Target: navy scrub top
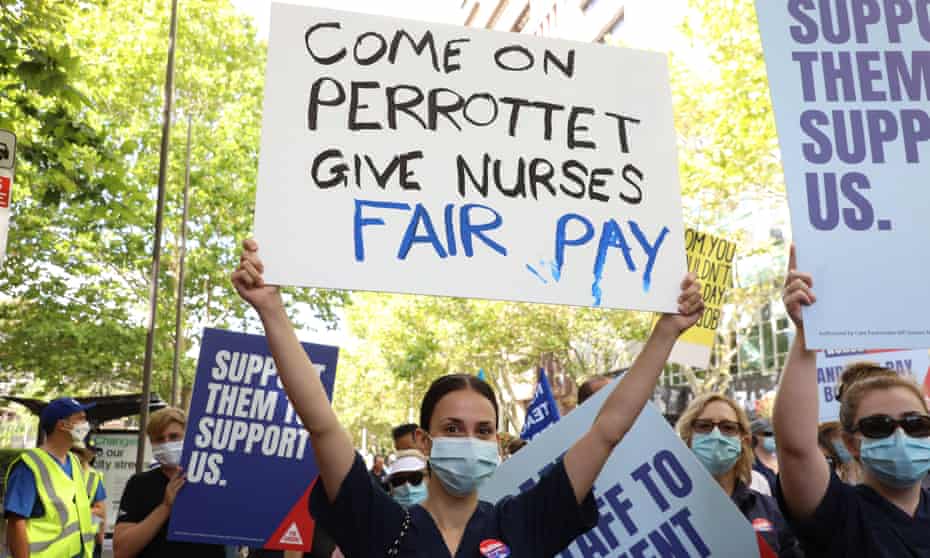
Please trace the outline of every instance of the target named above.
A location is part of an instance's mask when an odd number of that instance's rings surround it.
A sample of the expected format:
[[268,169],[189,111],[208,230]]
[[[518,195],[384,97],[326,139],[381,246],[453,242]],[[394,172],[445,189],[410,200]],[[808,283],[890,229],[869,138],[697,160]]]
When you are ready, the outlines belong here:
[[765,540],[779,558],[804,558],[797,540],[791,531],[781,512],[775,499],[753,490],[740,481],[738,481],[730,498],[753,526],[754,531]]
[[[500,541],[510,548],[509,558],[546,558],[554,556],[565,548],[576,538],[597,525],[598,513],[593,495],[589,493],[582,504],[578,504],[564,466],[561,461],[544,474],[534,487],[516,496],[506,497],[496,504],[481,501],[468,523],[454,558],[477,558],[482,556],[479,549],[482,542],[490,539]],[[311,514],[334,539],[346,558],[382,558],[398,537],[405,514],[405,509],[372,483],[361,457],[357,456],[334,501],[330,504],[322,482],[317,482],[311,494],[310,505]],[[452,558],[433,519],[425,509],[418,505],[409,508],[411,524],[400,546],[399,558]]]
[[923,488],[915,515],[910,516],[869,487],[864,485],[851,486],[841,481],[836,475],[832,473],[827,492],[811,518],[802,522],[792,517],[783,497],[780,482],[776,485],[776,495],[779,505],[808,557],[843,558],[914,558],[930,556],[930,495]]

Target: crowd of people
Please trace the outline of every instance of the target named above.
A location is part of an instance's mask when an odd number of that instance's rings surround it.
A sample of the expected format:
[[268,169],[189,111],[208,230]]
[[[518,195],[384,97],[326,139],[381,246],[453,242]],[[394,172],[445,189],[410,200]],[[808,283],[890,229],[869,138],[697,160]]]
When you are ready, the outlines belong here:
[[[418,423],[395,427],[393,462],[376,455],[370,469],[351,443],[289,321],[277,287],[266,285],[256,243],[248,240],[232,280],[237,291],[259,314],[285,390],[311,437],[320,476],[308,504],[318,524],[311,555],[318,558],[478,556],[479,545],[491,539],[505,546],[512,557],[553,557],[598,523],[598,512],[591,488],[612,451],[628,432],[650,397],[677,337],[699,319],[704,308],[700,286],[691,274],[682,281],[677,314],[663,314],[633,365],[607,396],[593,425],[531,489],[497,502],[481,502],[477,492],[506,456],[518,452],[526,442],[499,443],[499,403],[490,385],[473,375],[451,374],[436,379],[423,397]],[[930,557],[930,502],[925,486],[930,464],[930,421],[926,396],[913,381],[878,365],[863,363],[850,366],[841,377],[839,421],[819,424],[815,351],[806,349],[801,307],[816,304],[812,277],[791,267],[785,283],[784,302],[797,331],[779,386],[772,419],[749,416],[739,404],[723,393],[696,397],[678,419],[675,430],[735,506],[779,557]],[[44,409],[40,422],[46,438],[42,447],[24,452],[8,471],[5,505],[10,553],[16,558],[91,558],[100,547],[106,494],[92,465],[95,453],[82,444],[87,434],[86,407],[71,399],[58,399]],[[179,464],[187,418],[181,410],[168,408],[153,413],[146,429],[158,467],[131,477],[122,496],[113,542],[116,557],[224,557],[224,547],[167,541],[167,526],[174,500],[186,481]],[[609,378],[596,375],[578,389],[579,405],[610,384]],[[276,556],[273,552],[254,549],[250,557]]]

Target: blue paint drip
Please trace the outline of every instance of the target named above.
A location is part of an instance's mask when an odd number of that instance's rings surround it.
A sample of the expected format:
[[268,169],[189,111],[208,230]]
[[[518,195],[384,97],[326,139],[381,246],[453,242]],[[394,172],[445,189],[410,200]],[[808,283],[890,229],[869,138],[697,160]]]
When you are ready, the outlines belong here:
[[660,248],[665,238],[669,231],[668,227],[663,227],[654,244],[650,244],[637,223],[633,221],[629,221],[630,228],[638,242],[647,254],[647,263],[645,267],[643,278],[643,288],[644,292],[648,292],[651,286],[651,272]]
[[593,270],[594,280],[592,286],[592,294],[594,298],[594,307],[600,306],[602,301],[602,290],[600,286],[608,249],[612,247],[620,249],[623,253],[627,267],[632,272],[636,270],[635,264],[630,255],[630,249],[625,240],[619,225],[615,220],[611,219],[604,223]]
[[548,284],[548,283],[544,277],[533,267],[529,264],[526,264],[526,268],[544,284]]
[[[561,278],[561,267],[554,262],[548,262],[548,267],[550,268],[550,272],[553,278],[557,282],[559,282]],[[545,265],[545,262],[540,262],[544,265]]]
[[[594,227],[588,219],[581,215],[569,213],[559,218],[556,229],[555,250],[555,261],[552,267],[552,274],[556,281],[560,280],[564,259],[565,246],[578,246],[583,245],[592,239],[594,235]],[[584,234],[580,238],[570,239],[566,238],[566,234],[568,223],[573,220],[580,222],[585,228]]]

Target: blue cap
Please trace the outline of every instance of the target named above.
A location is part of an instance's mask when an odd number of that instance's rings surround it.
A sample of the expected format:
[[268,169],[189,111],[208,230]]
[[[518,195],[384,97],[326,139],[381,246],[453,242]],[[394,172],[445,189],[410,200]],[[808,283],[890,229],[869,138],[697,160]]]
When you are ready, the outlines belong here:
[[85,411],[95,406],[95,403],[83,404],[72,398],[59,398],[52,401],[41,411],[40,418],[40,426],[47,431],[51,429],[58,421],[80,412]]

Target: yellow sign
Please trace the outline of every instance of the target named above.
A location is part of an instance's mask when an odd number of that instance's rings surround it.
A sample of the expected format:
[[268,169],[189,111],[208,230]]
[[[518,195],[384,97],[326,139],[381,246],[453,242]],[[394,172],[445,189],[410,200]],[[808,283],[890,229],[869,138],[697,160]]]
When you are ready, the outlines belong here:
[[703,295],[706,308],[701,320],[681,336],[672,351],[669,360],[679,364],[705,369],[709,364],[716,333],[720,323],[721,311],[727,291],[732,283],[732,267],[737,244],[687,227],[685,235],[688,271],[694,273],[703,286]]

